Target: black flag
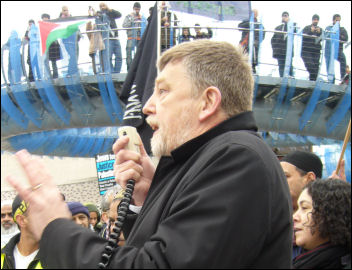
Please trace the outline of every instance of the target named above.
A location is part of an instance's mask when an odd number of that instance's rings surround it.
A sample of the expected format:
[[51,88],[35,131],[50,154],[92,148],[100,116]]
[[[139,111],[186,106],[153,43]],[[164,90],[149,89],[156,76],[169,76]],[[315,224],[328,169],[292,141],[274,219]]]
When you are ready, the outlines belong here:
[[127,75],[126,79],[123,85],[120,99],[126,104],[126,108],[123,119],[122,125],[127,125],[136,127],[141,137],[147,153],[150,153],[150,140],[152,136],[152,130],[146,122],[145,120],[145,116],[142,111],[142,108],[153,92],[155,80],[157,73],[156,63],[157,59],[157,5],[155,4],[147,27],[138,46],[137,51]]

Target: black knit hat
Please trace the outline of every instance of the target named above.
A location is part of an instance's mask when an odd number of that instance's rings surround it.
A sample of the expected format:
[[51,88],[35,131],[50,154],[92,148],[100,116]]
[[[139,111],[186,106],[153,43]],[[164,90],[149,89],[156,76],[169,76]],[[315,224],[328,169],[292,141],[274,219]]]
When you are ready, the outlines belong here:
[[17,224],[16,218],[18,214],[24,214],[27,210],[28,206],[22,199],[19,195],[17,195],[14,200],[12,204],[12,213],[13,219]]
[[305,151],[295,151],[286,155],[281,161],[284,161],[289,163],[306,172],[310,172],[310,171],[314,172],[317,178],[321,178],[322,176],[322,172],[323,166],[321,161],[319,157],[313,153]]
[[89,220],[90,216],[87,206],[86,208],[83,204],[82,204],[79,202],[67,202],[67,205],[72,215],[73,216],[79,213],[81,213],[85,214],[88,218]]

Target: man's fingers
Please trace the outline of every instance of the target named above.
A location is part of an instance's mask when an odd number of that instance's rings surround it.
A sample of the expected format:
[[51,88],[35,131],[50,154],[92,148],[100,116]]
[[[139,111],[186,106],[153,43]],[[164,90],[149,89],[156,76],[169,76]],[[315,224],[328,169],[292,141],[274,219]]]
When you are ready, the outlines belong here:
[[117,140],[116,141],[113,145],[112,149],[114,153],[114,154],[118,153],[122,148],[123,150],[128,143],[129,142],[129,138],[127,136],[123,136],[125,137],[122,137]]
[[148,156],[148,155],[146,151],[142,140],[140,136],[139,137],[140,143],[139,147],[140,153],[142,156]]
[[18,152],[17,151],[16,156],[18,160],[22,166],[28,178],[29,182],[29,184],[33,187],[42,184],[51,185],[53,184],[50,176],[47,172],[41,161],[39,159],[32,156],[25,150],[22,150]]
[[125,188],[129,179],[130,181],[131,179],[136,181],[137,180],[141,177],[140,173],[135,170],[131,169],[127,170],[124,170],[126,171],[120,172],[115,174],[115,179],[117,183],[121,185],[122,188]]
[[27,188],[24,188],[22,183],[11,176],[7,176],[6,179],[6,180],[18,193],[20,197],[24,200],[28,201],[29,193],[30,195],[31,190]]
[[120,173],[127,170],[131,169],[135,170],[139,173],[142,174],[143,170],[143,167],[137,163],[131,160],[129,160],[125,162],[120,164],[114,164],[114,172],[116,173]]

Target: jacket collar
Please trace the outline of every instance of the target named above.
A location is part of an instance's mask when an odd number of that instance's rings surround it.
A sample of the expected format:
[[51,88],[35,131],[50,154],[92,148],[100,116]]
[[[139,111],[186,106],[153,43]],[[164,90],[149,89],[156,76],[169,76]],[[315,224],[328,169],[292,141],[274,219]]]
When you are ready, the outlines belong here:
[[19,242],[20,238],[20,233],[19,233],[15,235],[14,235],[2,249],[2,253],[5,253],[7,255],[11,255],[11,256],[13,255],[13,251],[17,243]]
[[231,131],[244,130],[257,131],[258,129],[255,122],[254,116],[252,111],[248,111],[239,114],[228,119],[222,122],[216,126],[206,132],[182,145],[171,152],[171,155],[175,162],[180,162],[183,160],[187,159],[202,146],[214,138],[226,132]]
[[[19,243],[20,239],[21,233],[18,233],[10,239],[8,243],[2,248],[1,252],[3,255],[3,253],[12,258],[13,260],[13,254],[15,246]],[[34,261],[39,260],[39,251],[33,260]]]

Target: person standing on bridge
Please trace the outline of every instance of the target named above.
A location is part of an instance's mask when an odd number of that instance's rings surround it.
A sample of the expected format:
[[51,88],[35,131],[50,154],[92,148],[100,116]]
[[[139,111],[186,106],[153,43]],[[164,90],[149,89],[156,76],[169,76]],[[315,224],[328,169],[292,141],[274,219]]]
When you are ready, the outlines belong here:
[[[109,57],[110,71],[114,73],[120,73],[122,65],[122,57],[121,46],[119,38],[119,36],[115,19],[121,18],[122,14],[118,11],[113,9],[110,9],[105,2],[101,2],[99,5],[101,13],[107,17],[110,29],[109,30],[109,41],[108,46],[104,39],[104,41],[105,47],[109,53]],[[115,60],[113,63],[113,55],[115,55]]]
[[[287,44],[288,39],[287,36],[289,17],[289,13],[285,11],[285,12],[282,13],[282,24],[276,27],[275,30],[279,32],[275,32],[271,40],[271,42],[273,53],[273,58],[276,58],[278,62],[280,78],[284,76],[285,62],[286,62]],[[290,61],[289,74],[291,76],[293,76],[293,70],[292,61]],[[292,59],[293,57],[293,47],[292,49]],[[287,33],[282,33],[285,32]]]
[[30,43],[29,45],[30,37],[30,30],[32,25],[35,25],[35,23],[33,19],[32,19],[28,21],[28,27],[25,33],[24,41],[28,43],[28,47],[27,62],[29,68],[28,79],[31,82],[35,81],[34,80],[34,78],[31,64],[30,55]]
[[[258,12],[257,8],[252,10],[253,15],[254,29],[254,37],[253,50],[252,67],[253,73],[256,73],[256,67],[258,64],[258,57],[260,42],[260,31],[259,31],[262,24],[258,21]],[[246,53],[249,53],[249,48],[250,20],[246,20],[242,21],[238,26],[239,28],[243,28],[247,30],[241,30],[242,34],[240,42],[240,44],[244,49]],[[264,40],[265,36],[265,31],[262,31],[263,35],[262,39]]]
[[123,25],[124,28],[135,28],[127,30],[127,35],[128,39],[126,45],[126,57],[127,69],[128,71],[133,61],[132,53],[136,51],[139,43],[143,34],[142,23],[144,27],[146,23],[146,19],[142,15],[140,12],[141,8],[141,6],[139,2],[135,2],[133,6],[133,12],[127,15],[124,20]]
[[[348,34],[345,28],[340,26],[339,27],[339,42],[338,55],[337,59],[340,63],[340,77],[342,81],[346,73],[346,58],[344,53],[343,50],[344,43],[348,41]],[[335,24],[338,23],[340,24],[341,20],[341,16],[339,14],[335,14],[333,17],[333,25],[328,26],[325,31],[326,33],[327,41],[326,39],[325,52],[325,57],[326,61],[327,71],[329,71],[330,60],[331,50],[331,39],[332,29]],[[333,80],[334,81],[335,79],[335,75]]]
[[[48,55],[50,61],[52,65],[52,69],[53,71],[52,75],[54,79],[57,78],[58,78],[58,69],[56,61],[60,60],[61,59],[60,46],[57,40],[56,40],[50,45]],[[50,20],[50,16],[51,15],[44,13],[41,17],[43,21],[45,21]]]
[[312,37],[303,36],[302,49],[302,58],[306,68],[309,73],[309,80],[315,81],[317,79],[319,68],[319,64],[321,53],[321,40],[320,38],[322,34],[323,30],[322,28],[318,26],[319,21],[319,17],[316,13],[312,18],[312,24],[307,26],[303,30],[303,34],[311,36]]

